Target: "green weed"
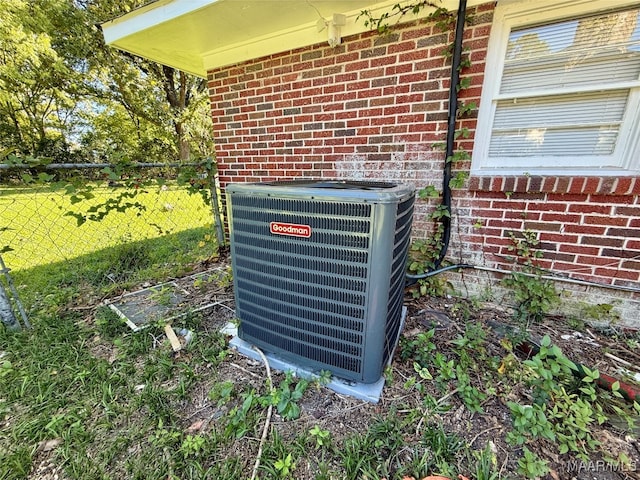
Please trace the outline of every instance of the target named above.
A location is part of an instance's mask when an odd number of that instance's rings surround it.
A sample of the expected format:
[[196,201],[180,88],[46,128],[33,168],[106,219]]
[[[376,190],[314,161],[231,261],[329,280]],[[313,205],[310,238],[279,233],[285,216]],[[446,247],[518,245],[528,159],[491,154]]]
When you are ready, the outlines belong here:
[[399,347],[400,357],[404,362],[411,358],[423,367],[429,366],[433,361],[433,353],[436,348],[433,338],[435,334],[435,329],[418,333],[415,337],[409,338],[403,336],[400,338]]
[[200,435],[187,435],[180,445],[180,451],[184,456],[186,458],[192,456],[197,456],[203,449],[206,441],[204,437]]
[[233,395],[235,386],[234,382],[230,381],[223,381],[215,384],[209,392],[208,396],[210,400],[216,403],[218,407],[228,403],[231,399]]
[[544,477],[549,471],[548,462],[539,458],[536,454],[532,452],[526,447],[523,448],[523,457],[518,460],[518,473],[528,478],[534,479]]
[[289,420],[297,419],[300,415],[300,408],[298,403],[304,394],[309,385],[309,381],[305,379],[300,379],[294,380],[294,376],[292,372],[288,371],[280,385],[276,388],[267,396],[260,399],[260,402],[265,406],[270,404],[276,406],[277,411],[284,419]]
[[[599,445],[592,432],[592,426],[604,423],[607,419],[601,404],[602,400],[612,405],[610,394],[596,393],[595,386],[599,373],[577,365],[568,359],[556,345],[552,345],[549,336],[542,338],[539,352],[524,363],[528,370],[526,381],[531,390],[533,401],[532,405],[523,405],[513,402],[509,404],[513,419],[514,430],[508,434],[507,440],[514,445],[520,445],[536,439],[545,439],[556,444],[560,454],[571,452],[586,462]],[[529,455],[521,466],[526,472],[537,465],[533,458]],[[611,395],[620,396],[615,385]],[[618,407],[617,411],[624,415],[623,410]]]
[[464,444],[461,438],[454,434],[447,433],[441,425],[436,426],[432,425],[428,425],[424,431],[422,436],[421,443],[426,446],[431,450],[435,464],[441,473],[450,470],[450,465],[454,463],[457,453],[463,448]]
[[503,285],[512,290],[514,295],[515,310],[514,315],[517,320],[526,323],[541,321],[548,312],[559,303],[559,297],[555,289],[555,285],[552,281],[543,278],[538,262],[543,257],[543,253],[537,249],[539,242],[535,232],[523,231],[520,238],[513,233],[509,234],[513,244],[507,248],[514,253],[514,266],[520,270],[515,270],[502,281]]
[[269,440],[264,447],[260,470],[266,474],[266,478],[291,478],[296,468],[296,461],[291,450],[291,446],[285,443],[278,432],[274,431]]
[[276,470],[281,478],[288,478],[292,471],[296,468],[290,452],[285,457],[278,460],[273,464]]
[[309,434],[314,438],[315,442],[315,446],[318,448],[325,447],[330,445],[331,439],[331,431],[322,429],[316,424],[312,429],[309,430]]
[[470,462],[473,465],[471,477],[475,480],[498,480],[500,476],[497,460],[495,453],[492,451],[491,444],[488,444],[484,449],[475,451],[472,452],[472,458]]

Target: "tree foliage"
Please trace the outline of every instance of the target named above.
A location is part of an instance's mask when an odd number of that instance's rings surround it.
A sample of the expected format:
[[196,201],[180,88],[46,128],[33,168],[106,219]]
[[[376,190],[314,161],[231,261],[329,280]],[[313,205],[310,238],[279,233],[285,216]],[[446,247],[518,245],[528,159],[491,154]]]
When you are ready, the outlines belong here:
[[145,2],[138,0],[0,0],[3,21],[0,25],[0,150],[51,158],[56,161],[110,161],[121,158],[137,161],[168,161],[210,155],[213,149],[204,80],[106,46],[99,25],[103,22],[128,12]]

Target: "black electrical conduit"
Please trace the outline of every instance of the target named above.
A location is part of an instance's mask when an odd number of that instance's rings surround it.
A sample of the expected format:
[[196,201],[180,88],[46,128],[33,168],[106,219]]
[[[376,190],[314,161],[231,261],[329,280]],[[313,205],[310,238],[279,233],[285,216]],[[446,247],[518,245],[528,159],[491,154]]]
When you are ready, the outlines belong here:
[[450,241],[451,231],[451,187],[450,187],[452,164],[452,159],[454,152],[454,148],[457,116],[458,110],[458,94],[461,64],[464,27],[466,15],[466,0],[460,0],[457,16],[451,71],[450,87],[449,92],[448,116],[445,160],[443,175],[443,182],[442,205],[446,208],[447,214],[441,218],[444,229],[443,241],[439,255],[435,262],[434,270],[440,266],[446,255]]
[[[460,0],[457,14],[456,25],[451,71],[446,144],[445,163],[443,171],[443,189],[441,205],[445,207],[447,214],[440,219],[444,228],[441,249],[432,269],[422,274],[406,274],[407,284],[412,284],[419,280],[434,276],[447,271],[461,269],[471,269],[489,271],[497,273],[508,274],[512,272],[494,268],[478,266],[470,264],[457,264],[440,268],[448,250],[451,234],[451,190],[450,183],[451,179],[452,159],[454,149],[458,103],[458,92],[464,28],[466,13],[466,0]],[[542,278],[553,280],[623,291],[640,292],[638,288],[609,285],[552,275],[547,275]]]
[[442,216],[440,220],[444,228],[441,248],[433,268],[428,272],[417,275],[407,273],[406,278],[409,284],[421,279],[460,267],[453,266],[440,269],[439,268],[446,255],[449,246],[451,233],[451,189],[450,185],[452,164],[452,158],[454,151],[455,131],[457,116],[458,91],[462,50],[462,45],[466,12],[466,0],[460,0],[457,14],[455,35],[451,69],[451,74],[449,94],[448,115],[445,160],[443,172],[443,189],[441,205],[445,207],[447,215]]

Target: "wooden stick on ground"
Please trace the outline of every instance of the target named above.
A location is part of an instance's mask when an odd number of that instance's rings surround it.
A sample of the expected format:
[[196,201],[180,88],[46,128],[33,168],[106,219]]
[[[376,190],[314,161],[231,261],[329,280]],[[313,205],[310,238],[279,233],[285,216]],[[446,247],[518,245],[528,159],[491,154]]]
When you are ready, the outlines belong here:
[[172,348],[174,352],[177,352],[182,349],[182,346],[173,329],[171,325],[172,324],[166,324],[164,328],[165,333],[171,344]]

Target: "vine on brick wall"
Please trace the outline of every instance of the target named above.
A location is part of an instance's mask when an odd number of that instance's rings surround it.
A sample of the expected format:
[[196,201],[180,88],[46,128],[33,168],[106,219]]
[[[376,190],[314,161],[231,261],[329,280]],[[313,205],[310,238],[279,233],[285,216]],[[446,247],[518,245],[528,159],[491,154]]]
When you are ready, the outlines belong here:
[[543,258],[543,253],[538,249],[540,242],[536,233],[528,229],[518,234],[511,232],[509,236],[512,243],[508,248],[512,255],[511,260],[514,265],[512,272],[501,281],[503,285],[512,290],[516,306],[514,312],[514,318],[526,328],[532,323],[540,322],[551,309],[559,303],[560,298],[555,288],[555,284],[550,280],[542,278],[544,271],[539,265],[539,260]]
[[[431,184],[418,190],[418,199],[427,200],[440,199],[440,204],[434,208],[428,217],[433,223],[431,234],[427,238],[414,240],[410,246],[408,270],[414,274],[421,274],[435,269],[444,245],[445,226],[442,219],[451,217],[450,208],[443,203],[443,193]],[[444,32],[452,31],[455,27],[456,18],[455,14],[430,1],[420,1],[411,3],[394,5],[391,10],[375,17],[370,10],[362,10],[358,18],[364,18],[364,24],[382,34],[386,34],[408,14],[416,15],[428,7],[434,9],[424,19],[433,22],[438,29]],[[434,277],[419,280],[417,286],[412,287],[412,293],[416,297],[428,294],[442,294],[449,284]],[[468,177],[468,172],[460,170],[453,173],[448,186],[452,189],[462,188]],[[454,166],[471,158],[470,153],[463,149],[458,149],[444,161]],[[461,118],[472,114],[477,108],[476,102],[466,102],[458,100],[457,117]],[[471,63],[468,48],[464,47],[459,67],[460,71],[470,67]],[[455,131],[454,140],[470,138],[471,132],[467,127],[460,127]],[[472,80],[468,77],[461,77],[456,87],[458,91],[469,88]],[[449,60],[453,58],[454,42],[451,42],[443,52],[443,56]],[[432,144],[433,149],[446,151],[445,141]],[[467,16],[466,21],[471,20]]]
[[444,31],[449,28],[452,22],[453,15],[445,9],[433,2],[425,0],[404,5],[400,4],[396,4],[392,7],[390,12],[384,12],[380,17],[375,17],[370,10],[362,10],[356,21],[364,17],[364,25],[372,29],[376,29],[381,34],[385,34],[390,32],[393,27],[389,22],[395,18],[396,25],[408,14],[416,15],[426,8],[433,8],[434,10],[425,18],[429,21],[435,21],[438,26]]

